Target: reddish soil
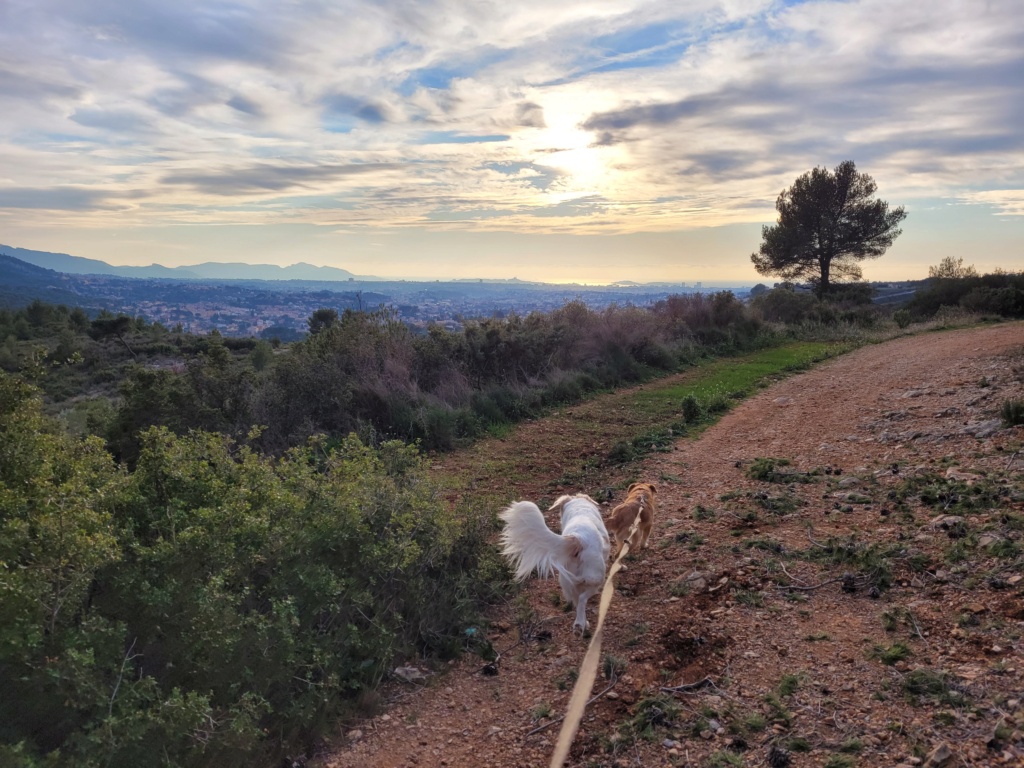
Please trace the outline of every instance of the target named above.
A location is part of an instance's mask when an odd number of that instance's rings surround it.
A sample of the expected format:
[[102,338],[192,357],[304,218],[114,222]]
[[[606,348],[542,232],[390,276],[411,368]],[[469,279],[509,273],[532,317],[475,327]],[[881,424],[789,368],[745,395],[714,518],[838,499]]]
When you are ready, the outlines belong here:
[[[1024,399],[1024,326],[1018,323],[913,336],[868,346],[773,385],[738,405],[701,436],[631,466],[627,477],[657,483],[659,510],[649,548],[627,558],[608,617],[603,652],[625,663],[614,685],[587,709],[568,766],[971,766],[1024,765],[1024,541],[1024,427],[1003,427],[998,412],[1005,399]],[[388,683],[381,715],[348,726],[313,764],[319,768],[547,766],[559,726],[532,733],[562,714],[587,643],[570,635],[572,617],[559,603],[557,581],[531,579],[520,596],[494,611],[486,634],[501,655],[497,675],[483,675],[484,660],[471,653],[443,668],[412,660],[426,679]],[[476,462],[479,482],[495,483],[513,498],[550,499],[561,475],[559,452],[578,457],[581,445],[565,437],[588,410],[607,406],[597,399],[559,417],[527,423],[504,441],[493,440],[443,461],[448,469]],[[531,469],[519,478],[491,478],[485,468],[488,451],[517,451]],[[798,473],[774,483],[749,477],[754,460],[766,457],[789,459],[778,471]],[[675,692],[662,690],[703,681],[703,687]],[[829,544],[832,536],[853,544],[845,550]],[[609,682],[600,677],[593,690],[606,691]]]

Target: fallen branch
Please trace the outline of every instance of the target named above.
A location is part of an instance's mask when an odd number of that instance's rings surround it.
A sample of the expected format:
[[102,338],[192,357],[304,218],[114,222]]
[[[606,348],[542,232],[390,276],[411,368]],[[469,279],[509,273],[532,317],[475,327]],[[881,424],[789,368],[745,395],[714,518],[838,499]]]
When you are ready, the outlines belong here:
[[776,585],[776,588],[783,590],[787,590],[812,591],[829,584],[843,581],[845,577],[839,577],[833,579],[827,580],[816,585],[805,586],[793,585]]
[[661,687],[660,690],[664,692],[677,693],[681,693],[699,689],[710,685],[714,687],[714,682],[710,676],[706,676],[706,677],[693,683],[669,687]]
[[803,584],[803,580],[802,580],[791,575],[787,570],[784,563],[783,564],[780,560],[779,564],[784,574],[793,581]]
[[922,633],[921,629],[912,613],[909,609],[904,609],[907,618],[912,625],[919,639],[924,643],[926,647],[929,645],[927,640]]
[[812,536],[810,531],[807,532],[807,537],[811,544],[821,549],[826,549],[827,545],[818,542],[814,540]]

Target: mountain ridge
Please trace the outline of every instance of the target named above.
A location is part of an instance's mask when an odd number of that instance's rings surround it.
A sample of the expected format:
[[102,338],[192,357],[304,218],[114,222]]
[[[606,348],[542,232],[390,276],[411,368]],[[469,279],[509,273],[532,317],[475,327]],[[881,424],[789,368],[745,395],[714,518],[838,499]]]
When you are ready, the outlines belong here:
[[190,280],[311,280],[342,282],[358,280],[375,281],[381,278],[360,276],[341,268],[321,266],[300,262],[285,267],[269,264],[260,264],[209,262],[179,267],[167,267],[157,264],[146,266],[115,266],[100,260],[54,252],[39,251],[0,244],[0,254],[7,255],[31,265],[61,273],[81,275],[104,275],[132,278],[160,278]]

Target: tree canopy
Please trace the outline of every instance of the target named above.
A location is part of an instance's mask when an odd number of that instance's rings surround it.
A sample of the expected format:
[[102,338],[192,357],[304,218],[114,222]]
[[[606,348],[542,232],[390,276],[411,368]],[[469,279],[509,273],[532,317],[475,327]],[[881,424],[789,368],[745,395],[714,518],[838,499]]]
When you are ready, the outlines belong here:
[[779,216],[777,225],[762,227],[763,241],[758,252],[750,257],[759,274],[779,276],[786,280],[807,280],[815,284],[821,294],[828,292],[833,281],[860,279],[862,273],[857,261],[881,256],[902,232],[897,226],[907,215],[902,206],[890,210],[887,202],[873,199],[877,186],[870,175],[857,172],[854,161],[843,161],[832,171],[820,166],[798,177],[792,186],[781,193],[775,203]]
[[310,334],[314,335],[337,324],[339,320],[339,316],[337,310],[330,308],[319,308],[312,313],[307,322]]
[[137,356],[129,345],[125,337],[128,332],[134,327],[135,321],[132,317],[122,314],[115,316],[104,309],[92,322],[89,332],[91,337],[98,340],[114,335],[136,360]]
[[962,257],[956,258],[951,256],[947,256],[942,259],[938,265],[929,267],[929,278],[944,279],[961,279],[979,276],[973,265],[964,266]]

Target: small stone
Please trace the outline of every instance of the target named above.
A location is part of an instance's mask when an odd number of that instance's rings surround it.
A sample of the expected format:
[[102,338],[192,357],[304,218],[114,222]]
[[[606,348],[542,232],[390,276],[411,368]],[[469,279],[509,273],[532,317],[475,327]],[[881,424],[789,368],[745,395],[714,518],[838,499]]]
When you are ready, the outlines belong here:
[[930,527],[934,529],[948,529],[954,526],[964,523],[964,519],[962,516],[950,515],[940,515],[932,520],[930,523]]
[[363,732],[358,729],[347,731],[346,738],[351,741],[356,741],[360,740],[363,736]]
[[945,768],[951,764],[954,756],[948,744],[942,743],[930,752],[924,763],[925,768]]

